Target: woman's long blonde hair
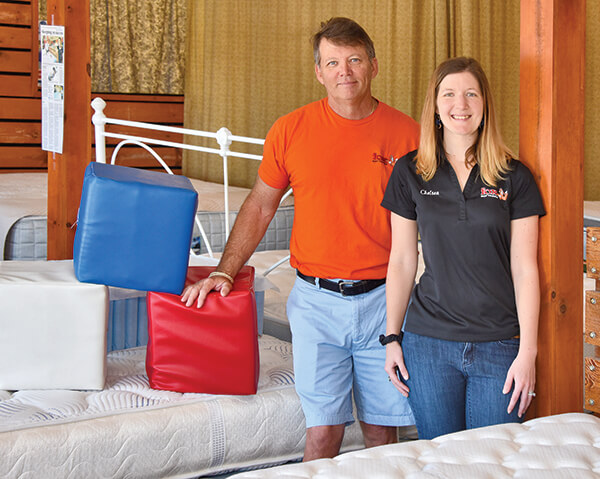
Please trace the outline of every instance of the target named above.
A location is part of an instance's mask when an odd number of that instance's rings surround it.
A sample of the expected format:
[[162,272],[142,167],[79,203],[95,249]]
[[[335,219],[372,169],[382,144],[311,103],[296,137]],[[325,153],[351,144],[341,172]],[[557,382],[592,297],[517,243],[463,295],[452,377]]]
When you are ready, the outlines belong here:
[[436,127],[436,102],[440,84],[447,75],[456,73],[469,72],[477,79],[482,94],[483,106],[483,126],[479,128],[479,133],[476,141],[466,152],[466,163],[471,166],[479,164],[481,178],[488,186],[495,186],[510,169],[510,162],[514,155],[504,143],[501,136],[496,118],[492,95],[487,78],[480,64],[475,59],[466,57],[456,57],[444,61],[437,67],[432,76],[429,84],[421,117],[421,129],[419,149],[416,158],[417,171],[426,182],[433,178],[439,165],[444,151],[443,142],[443,128]]

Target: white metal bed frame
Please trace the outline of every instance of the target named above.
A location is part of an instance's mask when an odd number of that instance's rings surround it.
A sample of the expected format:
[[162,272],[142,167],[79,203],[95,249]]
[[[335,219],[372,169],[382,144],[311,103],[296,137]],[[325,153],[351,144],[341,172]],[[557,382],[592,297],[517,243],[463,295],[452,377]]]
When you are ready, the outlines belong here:
[[[212,132],[141,122],[109,118],[104,114],[105,102],[102,98],[97,97],[90,103],[95,112],[91,118],[95,128],[96,162],[106,163],[106,143],[105,138],[113,138],[122,140],[116,146],[112,154],[110,163],[115,164],[116,158],[121,147],[127,144],[134,144],[147,150],[161,165],[167,173],[173,174],[173,172],[160,156],[150,145],[165,146],[190,150],[219,155],[222,159],[225,214],[225,241],[228,237],[230,232],[229,216],[228,179],[228,156],[261,161],[263,156],[233,151],[230,148],[232,141],[263,146],[265,140],[256,138],[233,135],[227,128],[223,127],[216,132]],[[214,139],[219,145],[219,149],[200,146],[182,142],[175,142],[139,136],[107,132],[105,128],[107,124],[119,125],[137,128],[176,133],[198,137]],[[195,220],[206,246],[210,257],[215,257],[204,229],[196,214]],[[289,256],[275,264],[265,271],[264,276],[287,260]],[[290,188],[285,194],[281,201],[285,200],[292,192]]]

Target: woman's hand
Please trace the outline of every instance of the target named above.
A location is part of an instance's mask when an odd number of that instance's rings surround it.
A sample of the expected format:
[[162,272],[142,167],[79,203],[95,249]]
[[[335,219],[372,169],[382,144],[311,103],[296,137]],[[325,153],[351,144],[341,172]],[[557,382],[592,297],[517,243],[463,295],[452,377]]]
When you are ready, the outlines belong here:
[[404,397],[408,397],[409,389],[407,385],[399,379],[399,373],[406,381],[409,377],[408,372],[405,366],[403,356],[402,348],[398,342],[395,341],[386,345],[386,354],[385,369],[392,383]]
[[522,418],[535,396],[535,391],[536,371],[535,364],[536,354],[532,352],[521,352],[520,350],[508,371],[505,383],[502,391],[504,395],[509,393],[514,383],[514,387],[509,405],[507,411],[510,415],[520,398],[518,416]]

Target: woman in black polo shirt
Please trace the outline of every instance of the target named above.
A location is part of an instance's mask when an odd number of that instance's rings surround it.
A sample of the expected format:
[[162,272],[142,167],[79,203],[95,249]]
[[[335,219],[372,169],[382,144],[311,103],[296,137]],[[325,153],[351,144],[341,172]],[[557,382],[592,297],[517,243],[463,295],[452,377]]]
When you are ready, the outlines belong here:
[[[501,423],[520,421],[535,395],[535,366],[540,295],[537,260],[538,220],[545,212],[538,188],[530,172],[505,146],[498,130],[489,83],[477,60],[461,57],[444,61],[435,71],[430,82],[421,118],[420,148],[397,161],[381,205],[391,211],[392,245],[387,277],[387,336],[380,338],[387,349],[386,370],[394,384],[408,398],[416,420],[419,437],[427,439],[455,431]],[[421,238],[426,270],[413,290],[417,263],[417,231]],[[401,331],[404,321],[404,339]]]

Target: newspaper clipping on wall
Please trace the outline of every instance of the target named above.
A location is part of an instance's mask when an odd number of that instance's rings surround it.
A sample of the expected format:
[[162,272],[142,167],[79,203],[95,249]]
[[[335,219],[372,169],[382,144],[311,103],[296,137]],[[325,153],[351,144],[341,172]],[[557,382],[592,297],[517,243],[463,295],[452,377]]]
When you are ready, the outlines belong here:
[[64,104],[64,26],[40,25],[40,43],[42,111],[42,149],[62,154],[63,146]]

